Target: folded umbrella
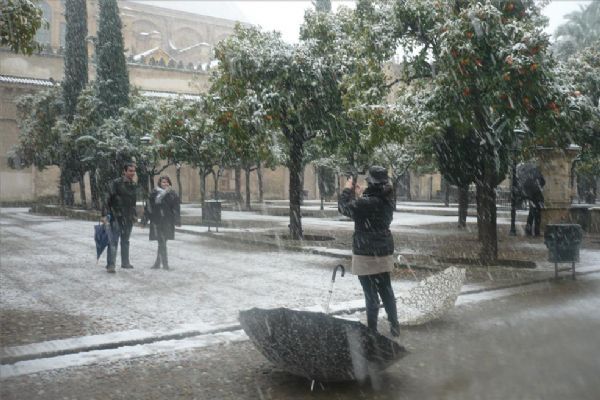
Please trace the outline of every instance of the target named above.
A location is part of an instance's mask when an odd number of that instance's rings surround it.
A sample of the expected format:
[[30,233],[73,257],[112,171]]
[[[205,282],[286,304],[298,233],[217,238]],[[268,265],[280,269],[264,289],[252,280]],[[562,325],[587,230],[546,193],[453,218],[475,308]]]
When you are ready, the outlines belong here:
[[323,313],[291,310],[286,308],[268,309],[254,308],[240,312],[239,318],[241,325],[253,343],[264,356],[280,368],[293,374],[322,382],[329,382],[355,380],[362,380],[383,370],[407,354],[406,349],[394,341],[368,328],[359,322],[334,317]]
[[97,256],[97,260],[99,259],[104,250],[109,244],[109,239],[106,224],[98,224],[94,226],[94,238],[96,246]]
[[543,188],[545,184],[545,180],[539,167],[535,164],[529,161],[528,163],[518,164],[516,173],[518,186],[521,196],[525,199],[535,201],[543,201]]

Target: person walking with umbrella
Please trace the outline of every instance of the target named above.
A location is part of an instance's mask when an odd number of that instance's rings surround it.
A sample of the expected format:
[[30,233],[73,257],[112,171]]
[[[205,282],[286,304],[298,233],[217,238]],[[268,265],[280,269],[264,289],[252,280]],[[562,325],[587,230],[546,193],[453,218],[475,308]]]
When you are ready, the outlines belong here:
[[362,193],[359,185],[354,183],[352,177],[348,180],[338,202],[338,211],[354,220],[355,225],[353,239],[352,273],[357,275],[362,286],[365,298],[367,317],[367,324],[370,329],[377,330],[380,296],[384,305],[391,327],[391,335],[399,336],[399,327],[395,297],[391,283],[390,273],[393,268],[394,241],[389,227],[393,218],[394,202],[393,192],[386,169],[380,166],[373,166],[368,170],[367,180],[368,186]]
[[167,252],[167,240],[174,240],[175,226],[180,226],[180,201],[178,196],[172,189],[172,184],[170,178],[166,175],[160,177],[158,186],[151,192],[146,211],[146,216],[150,223],[149,240],[158,242],[158,248],[156,260],[151,269],[159,269],[162,263],[163,269],[168,270],[169,266]]
[[544,208],[544,201],[543,188],[545,185],[545,179],[538,166],[533,161],[519,165],[517,168],[517,180],[521,193],[521,197],[529,201],[529,211],[525,231],[527,237],[532,235],[540,236],[541,213],[541,209]]
[[137,216],[136,207],[136,194],[137,186],[134,180],[136,173],[136,165],[133,163],[126,163],[123,167],[122,176],[110,182],[104,205],[102,212],[103,222],[110,224],[109,235],[109,244],[107,254],[107,264],[106,268],[108,273],[115,273],[116,255],[118,247],[119,239],[121,243],[121,267],[125,269],[132,269],[133,267],[130,262],[129,257],[129,240],[134,222]]

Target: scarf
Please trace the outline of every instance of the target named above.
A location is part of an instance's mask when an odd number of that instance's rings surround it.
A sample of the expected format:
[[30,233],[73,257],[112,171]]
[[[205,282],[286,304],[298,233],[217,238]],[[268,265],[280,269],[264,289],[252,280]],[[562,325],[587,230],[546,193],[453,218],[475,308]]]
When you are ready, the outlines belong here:
[[164,198],[171,190],[170,188],[165,189],[161,189],[163,188],[157,186],[156,188],[157,194],[155,201],[156,204],[161,204]]

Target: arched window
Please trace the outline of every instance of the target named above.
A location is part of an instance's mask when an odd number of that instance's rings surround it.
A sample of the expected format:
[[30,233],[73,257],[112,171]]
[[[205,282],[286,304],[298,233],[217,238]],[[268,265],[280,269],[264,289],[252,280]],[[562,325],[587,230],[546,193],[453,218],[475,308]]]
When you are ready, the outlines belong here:
[[36,34],[35,40],[41,44],[50,44],[51,38],[50,29],[52,25],[52,9],[47,2],[43,1],[38,4],[43,13],[44,20],[48,23],[47,27],[43,27],[39,29]]

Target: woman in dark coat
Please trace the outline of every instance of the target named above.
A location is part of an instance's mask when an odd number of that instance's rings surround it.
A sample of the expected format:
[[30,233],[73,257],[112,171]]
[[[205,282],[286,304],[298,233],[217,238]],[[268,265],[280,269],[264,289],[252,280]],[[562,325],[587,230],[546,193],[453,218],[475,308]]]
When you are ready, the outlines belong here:
[[161,176],[159,179],[159,185],[151,192],[146,210],[150,225],[149,239],[158,241],[158,248],[157,257],[152,269],[159,269],[162,262],[163,269],[169,270],[167,251],[167,240],[174,240],[175,226],[180,226],[180,201],[178,196],[172,189],[171,179],[167,176]]
[[379,296],[383,302],[391,328],[392,336],[399,336],[399,327],[395,297],[391,284],[390,273],[393,268],[394,262],[393,258],[394,246],[393,238],[389,228],[393,218],[394,202],[393,190],[389,182],[386,168],[374,166],[369,169],[367,179],[368,186],[362,194],[359,185],[354,185],[352,179],[348,180],[338,202],[338,209],[344,215],[354,220],[355,226],[353,241],[352,274],[358,275],[365,297],[367,316],[367,326],[375,331],[377,327],[379,308]]

